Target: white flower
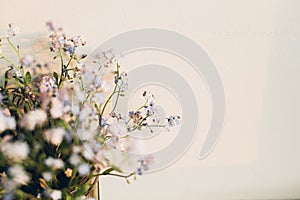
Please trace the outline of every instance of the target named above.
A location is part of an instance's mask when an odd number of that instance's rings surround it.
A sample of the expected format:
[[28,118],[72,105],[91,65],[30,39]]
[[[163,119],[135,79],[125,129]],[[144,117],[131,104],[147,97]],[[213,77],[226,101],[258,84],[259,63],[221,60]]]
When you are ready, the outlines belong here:
[[60,98],[54,97],[52,98],[51,99],[51,106],[50,113],[51,115],[54,119],[62,117],[64,113],[63,112],[64,107],[63,103],[58,99]]
[[38,110],[34,110],[27,113],[22,117],[19,123],[20,127],[26,128],[26,129],[30,130],[34,130],[34,129],[36,126],[37,125],[41,126],[42,125],[46,122],[47,118],[47,115],[45,111],[41,109],[36,109]]
[[59,190],[53,190],[50,194],[51,199],[56,200],[62,199],[62,192]]
[[51,181],[53,178],[53,174],[50,172],[43,172],[42,174],[43,178],[47,181]]
[[86,37],[82,35],[78,35],[80,36],[76,36],[72,38],[71,39],[71,40],[73,43],[75,47],[77,47],[81,45],[84,46],[86,43]]
[[167,122],[166,129],[168,131],[170,131],[171,128],[176,126],[180,125],[181,122],[180,117],[181,116],[171,116],[167,118]]
[[127,90],[128,88],[128,77],[126,72],[122,72],[120,76],[121,84],[121,90]]
[[90,141],[88,140],[93,140],[95,135],[95,130],[90,129],[92,128],[92,124],[91,123],[89,129],[82,128],[78,128],[77,133],[78,136],[81,140],[85,140]]
[[84,176],[89,174],[90,172],[90,166],[88,164],[84,163],[82,165],[81,163],[78,167],[78,171],[80,176]]
[[8,142],[1,144],[0,148],[3,153],[7,158],[16,162],[22,161],[23,160],[28,156],[29,152],[29,148],[27,144],[28,143],[18,142]]
[[52,128],[54,129],[49,129],[44,132],[44,136],[47,142],[48,142],[54,145],[58,145],[62,142],[64,135],[65,137],[66,131],[62,128]]
[[95,93],[93,96],[92,100],[96,103],[99,104],[101,104],[105,102],[105,99],[104,94],[100,93]]
[[49,39],[50,47],[51,51],[54,51],[59,48],[63,48],[66,44],[67,43],[66,38],[66,36],[63,32],[62,34],[62,29],[55,30],[55,29],[52,23],[47,23],[47,25],[51,31],[51,33],[49,35]]
[[126,124],[126,120],[123,118],[119,118],[119,119],[116,117],[109,117],[106,122],[107,126],[108,126],[107,131],[112,134],[119,135],[126,132],[127,128]]
[[25,67],[28,67],[32,65],[35,61],[33,57],[29,55],[27,55],[23,56],[20,60],[20,64]]
[[53,79],[47,75],[44,75],[40,77],[39,78],[38,82],[39,90],[41,93],[48,92],[52,93],[54,89],[55,91],[58,87]]
[[74,88],[75,96],[78,101],[82,103],[86,98],[86,94],[82,91],[78,85],[77,84]]
[[152,155],[148,155],[138,160],[139,164],[140,162],[140,166],[137,170],[137,173],[140,175],[144,172],[148,171],[150,166],[150,165],[154,164],[155,161],[153,156]]
[[70,158],[70,163],[74,166],[76,166],[80,164],[81,162],[81,161],[80,157],[76,154],[72,154]]
[[85,106],[81,111],[79,115],[79,120],[82,121],[86,119],[91,113],[92,115],[92,110],[90,106]]
[[101,83],[100,87],[101,85],[101,89],[103,92],[107,92],[111,90],[112,88],[112,87],[111,83],[108,82],[104,80],[102,81],[101,82]]
[[60,159],[58,159],[50,157],[45,160],[45,164],[50,167],[53,167],[55,169],[60,169],[64,167],[64,164],[62,160]]
[[14,118],[10,116],[5,114],[4,110],[0,110],[0,133],[4,131],[5,130],[9,129],[14,130],[16,127],[16,122]]
[[21,31],[15,26],[11,24],[9,24],[9,28],[6,35],[6,38],[10,38],[14,36]]
[[88,144],[86,144],[84,149],[82,153],[83,157],[88,160],[92,161],[94,157],[94,153],[92,147]]
[[74,116],[77,116],[80,112],[80,106],[77,104],[72,104],[71,111]]
[[143,96],[147,102],[154,102],[154,95],[151,93],[147,91],[144,91]]
[[17,165],[15,166],[14,166],[10,168],[9,169],[9,173],[13,178],[14,181],[20,184],[25,184],[29,182],[30,181],[30,177],[29,176],[24,170],[22,167],[22,166]]

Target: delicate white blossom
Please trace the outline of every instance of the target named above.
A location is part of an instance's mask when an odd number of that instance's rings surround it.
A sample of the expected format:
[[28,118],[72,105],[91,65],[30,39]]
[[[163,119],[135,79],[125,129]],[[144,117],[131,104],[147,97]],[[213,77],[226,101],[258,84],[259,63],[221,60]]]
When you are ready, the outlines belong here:
[[90,165],[86,163],[82,163],[84,164],[80,164],[78,167],[78,172],[80,176],[84,176],[89,174],[90,172]]
[[101,104],[105,102],[105,97],[103,93],[95,93],[93,96],[92,100],[96,103],[99,104]]
[[43,172],[42,174],[43,178],[47,181],[51,181],[53,178],[53,174],[50,172]]
[[64,137],[66,134],[66,130],[60,127],[58,128],[49,129],[44,132],[44,136],[46,140],[47,141],[52,144],[55,145],[59,145],[62,141]]
[[153,156],[152,155],[148,155],[138,160],[139,164],[140,162],[140,166],[137,170],[137,173],[140,175],[142,175],[142,173],[148,171],[150,166],[150,165],[154,164],[154,160],[155,161]]
[[75,154],[73,153],[70,158],[70,160],[69,160],[72,165],[74,166],[78,166],[81,162],[81,160],[79,156],[77,155],[79,154]]
[[55,92],[53,91],[56,91],[58,87],[53,79],[47,75],[44,75],[38,78],[38,83],[39,91],[42,93],[50,93],[49,97],[50,96]]
[[176,126],[180,125],[181,122],[180,117],[181,116],[171,116],[167,118],[167,122],[166,127],[165,125],[167,131],[170,131],[171,128]]
[[20,60],[20,64],[25,67],[28,67],[32,65],[35,61],[33,57],[29,55],[27,55],[23,56]]
[[60,169],[64,167],[64,162],[60,159],[58,159],[50,157],[45,160],[45,164],[50,167],[53,167],[55,169]]
[[44,110],[40,109],[35,110],[31,111],[30,111],[24,115],[21,119],[19,123],[20,127],[26,128],[26,129],[30,130],[34,130],[37,125],[41,126],[42,125],[46,122],[47,118],[47,114]]
[[8,129],[13,130],[16,128],[16,122],[14,118],[9,115],[7,115],[5,114],[5,110],[0,110],[0,133],[3,132],[3,131]]
[[62,192],[59,190],[53,190],[50,194],[51,199],[54,200],[58,200],[62,199]]
[[91,107],[87,105],[87,106],[84,107],[80,112],[79,116],[79,120],[82,121],[86,119],[87,119],[88,116],[92,114],[92,108]]
[[19,28],[18,28],[12,24],[9,24],[9,28],[6,35],[6,38],[10,38],[14,36],[16,36],[16,34],[20,32]]
[[10,168],[9,169],[9,173],[13,178],[14,181],[19,184],[25,184],[29,182],[31,178],[30,177],[24,170],[22,166],[18,165],[16,165]]
[[54,119],[62,117],[64,113],[63,110],[64,110],[64,106],[63,104],[58,97],[54,97],[52,98],[51,99],[51,106],[50,113],[51,115]]
[[1,144],[0,148],[4,155],[9,159],[16,162],[19,162],[23,160],[28,157],[29,152],[29,148],[27,144],[27,143],[16,141],[18,142],[6,142]]
[[87,41],[85,36],[81,35],[77,36],[76,36],[70,39],[73,43],[75,47],[77,47],[81,45],[82,46],[86,45],[86,43]]
[[153,104],[154,100],[154,95],[148,91],[144,91],[143,96],[147,102],[152,102]]

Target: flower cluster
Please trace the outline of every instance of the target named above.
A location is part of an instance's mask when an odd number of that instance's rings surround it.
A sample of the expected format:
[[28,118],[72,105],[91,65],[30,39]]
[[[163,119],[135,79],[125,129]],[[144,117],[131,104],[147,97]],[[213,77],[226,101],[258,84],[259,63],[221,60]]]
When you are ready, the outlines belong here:
[[[146,172],[153,161],[153,157],[149,156],[138,160],[139,166],[137,170],[127,175],[109,159],[108,153],[113,149],[126,150],[126,143],[131,131],[154,127],[170,128],[179,125],[181,119],[177,116],[166,117],[164,121],[155,120],[157,113],[154,100],[154,95],[149,92],[144,92],[142,96],[145,100],[145,104],[135,111],[131,111],[126,115],[116,112],[119,97],[124,96],[128,85],[128,78],[126,73],[120,71],[120,65],[116,64],[115,76],[112,82],[113,87],[93,70],[89,68],[87,64],[83,64],[86,54],[77,54],[77,48],[86,45],[86,38],[81,35],[68,38],[61,28],[57,28],[49,21],[47,25],[50,31],[49,38],[50,52],[54,54],[53,59],[59,59],[60,71],[53,71],[49,73],[32,73],[36,67],[42,66],[37,59],[30,55],[22,55],[19,46],[14,45],[11,40],[20,31],[14,26],[9,24],[9,29],[0,42],[10,47],[16,54],[17,60],[13,61],[0,51],[0,57],[8,64],[4,75],[0,80],[0,139],[0,199],[88,199],[91,195],[96,182],[99,176],[108,175],[123,177],[127,179],[132,176]],[[109,52],[103,52],[96,56],[94,62],[105,68],[114,63],[116,57]],[[85,77],[91,77],[89,84],[85,84]],[[107,92],[111,92],[107,98]]]

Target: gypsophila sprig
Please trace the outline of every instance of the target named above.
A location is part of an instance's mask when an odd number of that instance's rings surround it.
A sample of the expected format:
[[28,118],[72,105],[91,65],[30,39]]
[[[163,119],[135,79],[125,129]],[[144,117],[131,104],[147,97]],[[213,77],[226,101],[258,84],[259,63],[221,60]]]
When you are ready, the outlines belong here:
[[[109,152],[116,149],[124,152],[131,143],[127,142],[131,132],[145,128],[152,131],[152,127],[157,127],[169,129],[180,124],[180,116],[169,116],[162,120],[157,120],[157,112],[154,95],[147,91],[142,94],[145,102],[141,107],[128,113],[118,113],[116,109],[120,98],[125,95],[129,86],[127,73],[122,71],[115,55],[109,50],[96,55],[93,63],[99,65],[96,71],[83,62],[88,55],[76,53],[79,48],[87,44],[85,36],[79,35],[70,37],[64,33],[62,28],[58,28],[51,22],[46,23],[49,30],[49,53],[58,66],[49,73],[43,73],[43,67],[49,71],[47,64],[39,63],[39,58],[34,55],[24,54],[14,40],[19,32],[17,27],[10,24],[7,31],[1,35],[0,47],[10,48],[15,54],[16,59],[12,60],[0,49],[0,58],[6,68],[0,82],[0,198],[8,200],[19,199],[41,199],[45,200],[72,199],[87,199],[92,196],[99,176],[115,176],[125,178],[127,182],[137,174],[141,175],[150,169],[154,159],[151,155],[137,160],[138,168],[131,173],[127,174],[122,171],[122,166],[115,166],[109,157]],[[110,82],[97,73],[103,69],[108,69],[110,65],[115,65],[114,79]],[[84,77],[91,77],[91,84],[84,85]]]

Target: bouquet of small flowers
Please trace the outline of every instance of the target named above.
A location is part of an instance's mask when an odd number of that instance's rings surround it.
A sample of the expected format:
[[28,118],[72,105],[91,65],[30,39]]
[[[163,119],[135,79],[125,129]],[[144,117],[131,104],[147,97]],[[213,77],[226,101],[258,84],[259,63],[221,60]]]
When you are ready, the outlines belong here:
[[[163,121],[155,120],[157,114],[153,95],[147,91],[140,95],[145,99],[145,104],[137,109],[125,114],[115,112],[119,97],[123,97],[128,86],[126,73],[121,71],[116,57],[111,53],[109,57],[106,52],[100,52],[93,62],[99,66],[95,69],[85,64],[86,54],[79,54],[77,49],[86,44],[86,38],[81,35],[69,38],[64,34],[61,28],[55,28],[52,23],[46,23],[50,31],[49,37],[50,45],[49,54],[53,54],[53,61],[59,70],[54,70],[46,63],[42,63],[31,55],[23,55],[18,44],[14,44],[14,38],[19,31],[17,27],[10,25],[6,35],[1,36],[0,47],[5,46],[14,51],[17,59],[10,59],[0,48],[0,59],[1,69],[6,69],[0,79],[0,199],[7,199],[87,199],[92,198],[99,176],[109,175],[122,177],[127,180],[131,177],[135,178],[136,174],[141,174],[148,170],[153,158],[149,156],[139,159],[139,167],[131,173],[127,174],[121,170],[122,166],[115,166],[107,156],[107,152],[116,149],[124,150],[124,144],[130,136],[130,132],[146,128],[152,131],[151,127],[160,127],[168,129],[179,124],[180,120],[179,116],[166,117]],[[109,69],[113,64],[117,68],[112,71],[114,78],[111,91],[107,87],[107,83],[99,72],[103,69]]]

